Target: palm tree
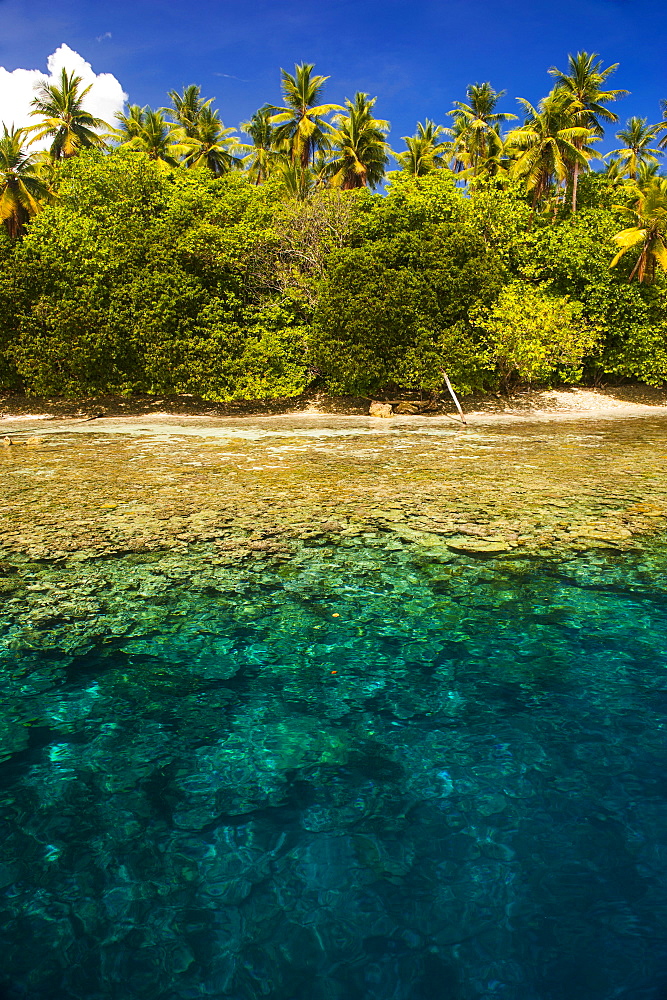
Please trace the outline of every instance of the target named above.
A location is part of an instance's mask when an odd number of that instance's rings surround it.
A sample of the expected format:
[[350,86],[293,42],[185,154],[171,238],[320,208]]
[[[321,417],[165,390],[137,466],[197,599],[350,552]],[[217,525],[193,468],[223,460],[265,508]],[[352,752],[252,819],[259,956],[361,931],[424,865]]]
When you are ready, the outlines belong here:
[[624,214],[633,222],[632,226],[616,234],[613,239],[619,249],[610,266],[614,267],[629,250],[636,247],[640,250],[638,259],[627,281],[631,282],[636,276],[640,282],[650,283],[654,280],[657,263],[667,273],[667,178],[654,178],[644,191],[639,193],[633,206],[613,206]]
[[[597,53],[578,52],[576,56],[568,55],[568,73],[551,66],[549,72],[556,80],[555,91],[565,97],[575,125],[590,129],[593,135],[602,139],[604,132],[600,119],[612,122],[618,122],[618,116],[604,106],[628,94],[627,90],[603,90],[609,76],[613,74],[618,67],[618,63],[604,69]],[[576,214],[578,179],[582,164],[578,159],[572,162],[572,212]],[[581,149],[580,140],[575,137],[574,144],[577,149]]]
[[315,171],[309,167],[303,167],[300,162],[293,163],[284,160],[277,168],[276,173],[280,180],[282,189],[289,198],[304,201],[310,197],[315,191],[318,183],[318,178]]
[[145,115],[148,108],[143,108],[138,105],[130,105],[128,109],[128,114],[117,113],[115,117],[119,124],[116,128],[112,129],[107,138],[120,140],[121,144],[126,143],[130,140],[140,136],[144,127]]
[[473,177],[477,173],[479,164],[485,160],[490,146],[497,150],[497,141],[500,135],[500,123],[517,118],[516,114],[496,112],[497,103],[504,95],[506,91],[496,92],[489,82],[481,84],[470,85],[466,91],[469,103],[455,102],[454,110],[447,113],[455,119],[454,128],[446,131],[452,138],[452,154],[459,168],[463,166],[472,168]]
[[527,191],[533,191],[533,209],[547,193],[552,181],[561,184],[567,181],[573,164],[578,163],[580,168],[586,169],[591,158],[598,154],[588,143],[598,138],[589,127],[575,125],[567,103],[559,93],[553,92],[541,101],[537,109],[525,99],[518,99],[528,113],[524,124],[508,133],[505,146],[509,152],[517,151],[517,158],[510,168],[510,176],[524,179]]
[[416,137],[427,139],[432,142],[435,146],[442,146],[444,150],[444,144],[441,140],[441,136],[446,134],[447,130],[442,126],[437,124],[432,120],[427,118],[424,122],[417,122]]
[[96,130],[109,127],[106,122],[93,116],[83,108],[83,102],[93,84],[81,90],[82,78],[63,68],[60,77],[60,85],[50,84],[46,78],[36,85],[36,95],[33,101],[31,115],[43,118],[41,122],[24,130],[33,134],[33,142],[46,138],[52,138],[50,153],[53,160],[58,160],[75,155],[80,149],[89,147],[104,148],[106,143]]
[[200,87],[195,85],[186,86],[181,94],[174,90],[169,91],[172,107],[159,109],[163,115],[174,115],[175,121],[166,121],[171,127],[171,136],[173,143],[186,151],[184,163],[189,167],[204,165],[210,169],[214,176],[219,176],[241,163],[232,153],[239,147],[234,128],[226,128],[220,118],[219,113],[211,108],[214,99],[202,100]]
[[200,109],[197,124],[189,129],[190,135],[185,128],[172,128],[171,139],[186,151],[184,162],[187,167],[206,166],[216,178],[240,165],[242,161],[233,154],[238,148],[238,142],[234,128],[225,128],[218,114],[207,105]]
[[636,182],[637,187],[641,191],[645,189],[651,184],[654,179],[658,179],[662,176],[659,172],[659,163],[650,163],[642,162],[639,167]]
[[242,162],[247,166],[249,175],[258,185],[267,179],[272,165],[276,162],[277,154],[275,148],[275,129],[271,123],[272,109],[271,105],[265,105],[253,114],[250,120],[241,124],[240,129],[249,136],[252,141],[248,144],[239,144],[239,149],[247,153]]
[[403,140],[406,144],[408,150],[395,154],[395,158],[404,172],[413,177],[421,177],[431,172],[438,167],[432,144],[429,140],[424,138],[404,136]]
[[28,154],[24,148],[25,130],[12,128],[9,131],[3,122],[3,134],[0,138],[0,217],[11,239],[16,239],[24,235],[27,221],[40,210],[40,202],[50,194],[49,188],[39,175],[35,162],[36,156]]
[[192,153],[192,147],[176,141],[173,128],[160,111],[155,111],[146,105],[143,109],[135,105],[130,107],[128,116],[119,113],[116,117],[121,125],[110,134],[120,140],[120,145],[132,150],[144,152],[161,166],[173,168],[179,165],[179,157]]
[[464,170],[460,170],[460,177],[472,183],[479,181],[495,180],[504,182],[509,176],[511,162],[509,151],[506,147],[500,134],[492,130],[487,137],[487,147],[483,158],[479,159],[474,169],[470,167]]
[[605,165],[604,177],[612,188],[620,188],[625,183],[624,170],[624,165],[616,158],[610,157]]
[[459,117],[454,122],[453,127],[442,130],[448,136],[447,149],[450,162],[450,168],[457,174],[471,168],[472,161],[470,128],[466,119]]
[[170,123],[180,129],[185,136],[191,138],[197,138],[197,129],[204,113],[210,109],[213,99],[201,100],[201,87],[194,85],[184,88],[182,95],[174,90],[169,91],[169,96],[172,101],[173,108],[161,108],[161,113],[175,116],[176,122]]
[[450,144],[441,138],[449,132],[444,126],[436,124],[432,119],[427,118],[424,122],[418,122],[415,137],[421,139],[428,141],[432,147],[434,169],[438,169],[446,167],[446,157],[451,154]]
[[426,119],[424,123],[418,122],[416,134],[411,137],[402,137],[407,147],[406,151],[397,154],[393,154],[403,171],[414,177],[422,176],[436,169],[444,168],[446,164],[445,159],[449,156],[451,151],[450,144],[442,141],[441,137],[451,131],[437,124],[430,119]]
[[[659,131],[665,131],[667,128],[667,99],[660,101],[661,114],[663,119],[656,127]],[[662,150],[667,146],[667,132],[660,140],[659,145]]]
[[376,187],[382,181],[391,150],[385,138],[390,126],[387,121],[374,118],[371,113],[376,101],[365,93],[357,92],[354,102],[346,100],[347,115],[336,114],[330,126],[329,145],[333,152],[327,171],[333,186],[346,190],[366,186]]
[[315,64],[296,65],[294,76],[281,69],[282,79],[281,85],[286,107],[272,107],[274,112],[269,121],[279,127],[275,131],[275,145],[288,151],[292,163],[299,161],[304,168],[310,164],[317,150],[327,146],[327,138],[323,117],[334,111],[344,111],[340,105],[319,103],[325,82],[330,78],[319,75],[311,76]]
[[653,148],[650,144],[656,140],[660,125],[647,126],[647,119],[633,116],[627,120],[625,128],[616,133],[616,137],[623,142],[624,146],[607,154],[608,157],[617,157],[624,167],[624,173],[635,181],[643,164],[658,164],[658,157],[663,155],[659,148]]

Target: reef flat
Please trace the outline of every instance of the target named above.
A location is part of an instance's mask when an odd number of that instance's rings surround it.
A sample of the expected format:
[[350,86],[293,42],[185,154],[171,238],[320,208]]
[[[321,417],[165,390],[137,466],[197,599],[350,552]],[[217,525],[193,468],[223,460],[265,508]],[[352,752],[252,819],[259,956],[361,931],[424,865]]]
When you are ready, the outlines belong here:
[[365,418],[302,416],[265,419],[17,424],[2,451],[0,666],[2,670],[0,920],[4,959],[0,984],[8,998],[227,998],[424,1000],[428,997],[602,1000],[631,988],[648,998],[659,997],[667,927],[665,756],[667,421],[658,419],[554,425],[527,423],[467,429],[419,420],[380,427]]

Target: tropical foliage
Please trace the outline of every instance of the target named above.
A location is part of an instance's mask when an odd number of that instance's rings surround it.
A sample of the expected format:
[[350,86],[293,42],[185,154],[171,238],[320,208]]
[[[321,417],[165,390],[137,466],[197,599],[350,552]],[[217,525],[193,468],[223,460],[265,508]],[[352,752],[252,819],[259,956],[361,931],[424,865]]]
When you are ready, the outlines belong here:
[[291,396],[311,387],[368,395],[405,390],[438,394],[447,375],[458,391],[513,389],[524,382],[637,377],[653,384],[667,383],[667,181],[661,171],[667,140],[667,103],[655,125],[634,115],[615,133],[620,145],[601,161],[605,127],[619,120],[610,106],[627,93],[609,86],[617,65],[605,66],[595,53],[570,55],[566,70],[550,69],[554,89],[535,104],[520,97],[521,121],[504,103],[505,95],[487,82],[472,84],[440,121],[426,118],[395,152],[389,144],[389,121],[376,116],[377,99],[364,91],[332,104],[328,94],[329,79],[306,62],[281,73],[282,105],[264,104],[236,129],[225,125],[214,101],[194,85],[169,93],[169,106],[158,109],[131,104],[111,126],[89,113],[90,92],[76,75],[63,71],[57,84],[41,83],[32,108],[36,123],[24,131],[4,127],[0,146],[0,387],[34,393],[81,395],[96,392],[194,393],[213,399]]
[[615,266],[627,252],[636,248],[639,252],[636,261],[627,281],[631,281],[636,277],[641,282],[651,282],[655,280],[656,268],[657,264],[667,273],[667,178],[655,178],[639,195],[631,206],[617,206],[625,217],[632,221],[633,225],[614,235],[614,242],[620,248],[611,265]]
[[371,113],[376,100],[363,93],[357,93],[354,102],[346,100],[346,114],[336,114],[333,119],[333,125],[329,125],[328,145],[332,153],[327,169],[331,184],[344,190],[366,186],[375,187],[383,180],[391,149],[385,139],[390,126],[387,121],[374,118]]
[[[605,106],[628,94],[627,90],[606,90],[607,79],[618,69],[618,63],[604,69],[597,55],[579,51],[576,56],[570,55],[568,59],[568,73],[553,67],[548,71],[556,79],[555,92],[562,98],[573,125],[588,129],[590,139],[601,139],[604,134],[603,121],[617,122],[619,117]],[[581,160],[574,159],[572,163],[571,188],[572,192],[572,211],[576,213],[577,201],[578,179],[582,166]],[[574,137],[574,143],[578,150],[583,150],[584,139]]]
[[557,196],[560,187],[567,184],[568,178],[574,175],[574,170],[587,169],[590,161],[596,154],[590,143],[598,138],[593,129],[587,126],[574,124],[575,118],[570,114],[567,101],[557,90],[542,100],[537,109],[525,99],[520,99],[527,113],[524,124],[510,133],[507,139],[508,148],[517,153],[511,169],[512,176],[521,180],[525,185],[526,191],[532,193],[532,203],[534,207],[552,191]]
[[490,161],[496,160],[503,147],[499,131],[502,123],[518,117],[510,113],[497,111],[497,105],[505,92],[496,92],[489,82],[468,86],[467,95],[469,103],[455,102],[454,110],[447,113],[455,119],[454,128],[445,130],[451,137],[451,155],[458,169],[469,168],[472,176],[477,176],[481,169],[488,171]]
[[0,218],[10,238],[15,239],[24,235],[29,219],[37,214],[50,192],[47,184],[39,175],[35,154],[29,154],[25,147],[25,134],[23,130],[9,129],[5,125],[0,141]]
[[492,307],[477,307],[471,316],[487,338],[489,354],[495,362],[502,386],[507,391],[515,384],[547,379],[557,373],[566,377],[568,381],[579,380],[583,358],[592,353],[596,343],[596,332],[583,317],[583,305],[579,302],[570,302],[569,297],[555,295],[548,290],[517,281],[505,286]]
[[106,126],[106,122],[93,116],[84,108],[84,102],[92,86],[81,89],[82,78],[63,68],[60,75],[60,84],[51,84],[45,79],[38,85],[32,105],[33,109],[31,114],[42,120],[25,130],[32,133],[35,142],[47,138],[51,140],[50,153],[52,159],[57,160],[73,156],[81,149],[94,147],[101,148],[105,145],[98,131]]
[[656,140],[660,125],[648,126],[647,119],[634,116],[628,119],[625,127],[617,132],[616,136],[624,145],[620,148],[612,151],[606,156],[616,159],[623,175],[636,180],[643,168],[649,166],[657,168],[662,152],[660,148],[652,145]]
[[271,123],[276,125],[275,138],[276,147],[287,153],[291,163],[306,168],[312,163],[317,152],[328,145],[325,117],[332,112],[344,110],[340,105],[320,103],[327,77],[313,74],[314,64],[296,65],[294,75],[282,70],[282,88],[285,106],[273,108]]

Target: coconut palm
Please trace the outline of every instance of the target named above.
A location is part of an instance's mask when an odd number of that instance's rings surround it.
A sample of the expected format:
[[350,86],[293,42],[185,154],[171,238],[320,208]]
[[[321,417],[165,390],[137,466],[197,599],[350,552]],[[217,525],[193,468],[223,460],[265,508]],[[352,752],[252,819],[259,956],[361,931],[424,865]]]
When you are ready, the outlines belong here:
[[0,220],[4,225],[10,238],[16,239],[25,234],[26,222],[40,210],[40,204],[50,193],[48,186],[39,174],[35,155],[28,154],[24,148],[25,130],[12,128],[8,130],[3,122],[3,133],[0,137]]
[[452,155],[459,170],[469,166],[475,176],[482,161],[486,160],[490,146],[497,150],[501,123],[518,118],[514,114],[495,111],[498,101],[504,96],[505,91],[496,92],[489,82],[470,85],[466,92],[469,103],[455,102],[454,110],[447,113],[455,119],[454,128],[447,131],[452,141]]
[[444,150],[444,144],[441,138],[447,131],[444,126],[438,125],[432,120],[427,118],[424,122],[417,122],[416,137],[423,138],[430,140],[436,146],[442,146]]
[[[661,114],[663,119],[656,127],[661,132],[667,130],[667,104],[667,99],[660,101]],[[659,145],[663,150],[667,145],[667,131],[660,140]]]
[[457,174],[470,169],[472,164],[471,137],[469,124],[465,118],[461,117],[456,119],[452,127],[442,129],[448,138],[447,147],[450,168]]
[[527,190],[533,193],[533,208],[545,197],[553,181],[559,184],[565,183],[570,175],[573,164],[578,163],[580,169],[586,169],[591,158],[597,155],[589,143],[598,138],[589,127],[575,125],[566,100],[556,92],[551,92],[536,108],[525,99],[518,98],[527,113],[524,124],[510,132],[506,139],[506,149],[517,156],[510,169],[510,176],[523,179]]
[[171,126],[171,141],[185,152],[184,164],[189,167],[207,166],[214,176],[219,176],[240,164],[240,160],[233,155],[239,145],[234,128],[225,128],[217,112],[211,108],[214,98],[202,100],[200,87],[195,85],[186,86],[181,95],[175,90],[168,91],[172,102],[172,108],[165,107],[160,109],[161,114],[172,116],[175,120],[167,119],[167,124]]
[[106,138],[118,140],[121,144],[140,136],[144,126],[144,122],[147,109],[137,105],[130,105],[128,109],[128,114],[117,113],[115,117],[119,124],[109,132]]
[[654,179],[658,179],[662,176],[659,171],[659,163],[644,162],[640,164],[636,180],[636,185],[640,191],[648,187]]
[[623,89],[609,90],[603,89],[609,76],[615,72],[619,64],[614,64],[604,69],[597,53],[578,52],[575,56],[568,55],[568,73],[553,67],[549,68],[549,74],[556,79],[555,89],[568,97],[573,111],[585,117],[585,123],[602,136],[604,129],[600,119],[610,122],[618,122],[618,116],[604,106],[627,95],[629,91]]
[[187,137],[192,138],[197,138],[197,128],[205,112],[209,111],[213,98],[205,101],[201,98],[201,90],[199,86],[191,85],[183,89],[182,95],[174,90],[169,91],[169,96],[172,101],[172,108],[160,108],[162,114],[174,116],[177,120],[171,123]]
[[318,185],[318,178],[315,170],[310,167],[303,167],[300,162],[293,163],[285,159],[276,167],[275,174],[280,180],[280,184],[284,192],[289,198],[304,201],[314,193]]
[[606,180],[611,187],[616,188],[623,186],[626,181],[624,174],[624,165],[616,158],[610,157],[605,165],[604,175]]
[[175,139],[173,126],[166,121],[162,113],[147,106],[143,108],[134,105],[130,107],[128,115],[118,114],[119,127],[110,134],[120,140],[120,145],[126,148],[147,153],[149,157],[163,167],[173,168],[179,166],[179,157],[188,156],[192,151],[191,147]]
[[407,149],[394,155],[401,169],[410,176],[415,177],[424,176],[438,167],[432,144],[429,140],[413,136],[404,136],[402,140],[406,143]]
[[450,144],[443,137],[449,132],[444,126],[436,124],[432,119],[427,118],[424,122],[418,122],[416,130],[415,137],[419,139],[424,139],[432,145],[433,163],[435,169],[445,168],[446,164],[446,159],[451,153]]
[[274,139],[275,128],[271,123],[273,108],[269,105],[265,105],[254,113],[248,121],[241,124],[240,129],[250,137],[252,143],[239,143],[239,149],[246,153],[242,163],[247,167],[249,177],[258,185],[267,179],[272,166],[276,163],[277,155]]
[[329,144],[332,151],[332,158],[328,164],[327,170],[332,186],[346,190],[365,186],[376,187],[383,179],[391,150],[385,138],[390,126],[387,121],[374,118],[371,113],[376,101],[364,93],[358,92],[353,102],[346,99],[345,106],[348,114],[336,114],[330,126]]
[[311,75],[315,64],[301,64],[295,66],[294,76],[281,69],[282,79],[281,86],[285,102],[285,107],[274,107],[270,122],[278,126],[275,131],[276,148],[282,148],[288,152],[292,163],[299,162],[304,169],[311,163],[317,150],[325,148],[327,144],[324,117],[334,111],[344,111],[343,107],[336,104],[319,104],[325,82],[330,78],[319,75]]
[[80,149],[89,147],[104,148],[106,143],[97,130],[109,127],[106,122],[93,116],[83,108],[83,103],[92,86],[81,89],[82,79],[73,72],[69,73],[63,67],[60,77],[60,85],[50,83],[45,78],[36,85],[36,95],[32,102],[30,115],[43,119],[37,124],[24,130],[32,134],[34,142],[47,138],[52,139],[50,153],[53,160],[58,160],[75,155]]
[[204,106],[200,110],[196,124],[189,128],[172,128],[171,137],[176,144],[185,151],[184,163],[188,167],[206,166],[214,176],[220,176],[232,169],[241,165],[241,159],[234,155],[239,149],[238,140],[234,129],[225,127],[218,114],[208,106]]
[[406,151],[394,155],[402,170],[412,176],[422,176],[436,169],[444,168],[451,151],[451,144],[442,140],[442,136],[451,131],[437,124],[430,119],[426,119],[424,123],[418,121],[416,133],[413,137],[402,137],[407,147]]
[[623,164],[624,174],[636,181],[641,166],[645,164],[658,164],[658,158],[663,155],[661,149],[650,145],[657,140],[657,135],[660,129],[660,125],[648,126],[646,118],[633,116],[627,120],[625,128],[616,133],[616,137],[624,144],[621,148],[612,151],[606,156],[618,158],[619,162]]
[[[594,136],[602,138],[605,133],[601,120],[617,122],[619,117],[604,106],[628,94],[628,90],[604,90],[608,76],[612,75],[618,67],[619,63],[603,68],[597,53],[578,52],[575,56],[568,55],[568,73],[551,66],[549,72],[556,80],[554,90],[565,98],[575,126],[589,128]],[[576,214],[578,179],[582,164],[576,158],[572,164],[572,211]],[[580,140],[575,137],[574,144],[577,149],[581,149]]]
[[470,182],[494,180],[503,181],[509,177],[511,162],[509,152],[499,133],[493,131],[488,134],[484,156],[479,158],[474,167],[470,166],[466,169],[461,169],[462,165],[459,160],[459,176],[463,179]]
[[667,178],[654,178],[643,192],[639,192],[632,206],[613,206],[626,216],[634,224],[616,234],[612,239],[620,249],[609,266],[614,267],[627,252],[635,248],[639,248],[639,256],[628,278],[630,283],[636,276],[640,282],[650,283],[654,280],[657,264],[667,273]]

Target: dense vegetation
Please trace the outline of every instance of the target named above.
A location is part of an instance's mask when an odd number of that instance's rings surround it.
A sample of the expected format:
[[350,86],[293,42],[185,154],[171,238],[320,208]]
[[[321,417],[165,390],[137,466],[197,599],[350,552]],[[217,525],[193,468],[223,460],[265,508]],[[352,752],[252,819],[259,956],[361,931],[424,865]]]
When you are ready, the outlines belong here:
[[[88,114],[80,80],[64,71],[58,86],[43,84],[34,100],[35,128],[5,131],[0,145],[0,387],[50,395],[119,392],[194,393],[218,400],[296,395],[310,386],[369,395],[406,389],[438,393],[446,372],[458,390],[515,386],[521,382],[632,377],[657,385],[667,380],[667,180],[658,170],[667,142],[667,123],[632,118],[616,133],[621,144],[597,171],[592,169],[604,123],[619,121],[610,106],[626,92],[607,89],[610,73],[595,56],[579,53],[564,72],[553,68],[554,90],[536,107],[523,100],[524,121],[502,134],[513,115],[497,110],[502,95],[486,84],[468,87],[467,101],[455,104],[448,127],[427,120],[396,154],[388,146],[389,122],[374,117],[374,101],[362,93],[341,105],[321,103],[326,80],[306,64],[283,76],[284,107],[264,106],[242,126],[247,142],[225,124],[195,86],[170,94],[172,109],[129,108],[111,128]],[[51,142],[49,153],[30,153],[33,136]],[[393,156],[399,168],[386,174]]]

